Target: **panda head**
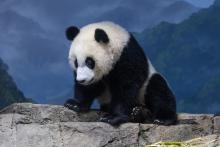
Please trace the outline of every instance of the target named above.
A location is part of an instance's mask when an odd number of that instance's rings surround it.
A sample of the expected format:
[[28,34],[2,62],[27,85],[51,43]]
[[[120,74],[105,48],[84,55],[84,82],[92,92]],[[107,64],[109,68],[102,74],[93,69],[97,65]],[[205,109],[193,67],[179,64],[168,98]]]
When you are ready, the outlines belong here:
[[89,85],[96,82],[100,80],[112,70],[114,65],[119,59],[122,52],[124,48],[127,44],[130,36],[126,30],[120,26],[111,22],[98,22],[100,23],[95,23],[85,26],[80,29],[74,26],[67,28],[66,32],[66,36],[68,40],[72,41],[72,43],[69,52],[69,62],[76,74],[76,81],[83,85]]

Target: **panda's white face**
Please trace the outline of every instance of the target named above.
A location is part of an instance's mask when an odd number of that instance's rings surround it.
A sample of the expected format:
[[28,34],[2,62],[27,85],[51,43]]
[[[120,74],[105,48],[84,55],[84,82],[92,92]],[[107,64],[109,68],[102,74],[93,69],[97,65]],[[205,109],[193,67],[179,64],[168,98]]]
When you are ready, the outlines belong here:
[[76,58],[74,59],[75,58],[70,58],[69,60],[70,64],[76,72],[76,79],[78,82],[79,83],[85,85],[90,85],[88,84],[93,83],[94,78],[95,74],[94,70],[95,66],[95,61],[90,57],[86,57],[85,59],[81,60]]
[[71,67],[75,70],[76,74],[76,78],[77,82],[83,85],[88,85],[98,81],[110,72],[114,65],[119,59],[123,49],[127,43],[130,37],[128,32],[119,26],[113,23],[107,22],[102,22],[100,23],[96,23],[88,25],[80,29],[77,35],[75,36],[70,48],[69,55],[69,60]]
[[[76,78],[77,82],[83,85],[88,85],[92,83],[96,80],[95,78],[97,74],[96,73],[97,66],[95,61],[92,56],[84,56],[84,54],[78,54],[75,52],[72,54],[70,54],[69,59],[70,64],[73,69],[74,69],[76,74]],[[78,46],[76,50],[75,50],[76,52],[78,48],[79,49],[82,48]]]

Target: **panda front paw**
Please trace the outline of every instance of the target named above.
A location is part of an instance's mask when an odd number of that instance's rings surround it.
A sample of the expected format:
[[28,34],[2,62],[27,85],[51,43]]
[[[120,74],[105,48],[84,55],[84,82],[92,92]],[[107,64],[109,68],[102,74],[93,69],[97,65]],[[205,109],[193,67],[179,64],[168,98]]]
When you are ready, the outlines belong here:
[[78,112],[85,112],[89,110],[89,108],[80,106],[80,103],[73,99],[70,99],[66,101],[64,105],[64,107],[66,107],[71,110]]
[[78,101],[77,103],[74,99],[70,99],[66,101],[64,105],[64,107],[66,107],[71,110],[78,112],[80,111],[79,105]]
[[152,121],[152,117],[151,113],[148,109],[143,106],[137,106],[133,108],[131,114],[131,116],[130,116],[132,120],[132,122],[141,123],[145,121],[150,121],[148,122]]

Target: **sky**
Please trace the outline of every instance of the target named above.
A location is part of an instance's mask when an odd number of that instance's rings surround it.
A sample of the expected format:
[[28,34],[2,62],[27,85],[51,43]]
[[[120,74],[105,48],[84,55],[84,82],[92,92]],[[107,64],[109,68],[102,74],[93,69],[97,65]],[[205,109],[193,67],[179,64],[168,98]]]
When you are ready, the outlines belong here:
[[185,0],[188,2],[198,7],[205,8],[208,6],[211,6],[209,5],[213,4],[214,0]]
[[0,56],[9,66],[9,72],[12,75],[18,86],[24,93],[26,97],[31,98],[40,103],[46,103],[51,101],[56,98],[63,97],[67,98],[72,96],[72,91],[73,81],[72,72],[68,64],[67,58],[70,42],[67,41],[64,34],[66,28],[71,25],[75,25],[79,27],[94,22],[108,20],[116,22],[132,32],[139,32],[152,27],[163,21],[177,23],[189,17],[192,13],[197,11],[202,7],[209,7],[213,2],[213,0],[187,0],[183,1],[175,0],[139,0],[138,2],[135,0],[113,0],[109,1],[97,0],[82,0],[78,1],[68,0],[61,1],[57,0],[4,0],[0,0]]

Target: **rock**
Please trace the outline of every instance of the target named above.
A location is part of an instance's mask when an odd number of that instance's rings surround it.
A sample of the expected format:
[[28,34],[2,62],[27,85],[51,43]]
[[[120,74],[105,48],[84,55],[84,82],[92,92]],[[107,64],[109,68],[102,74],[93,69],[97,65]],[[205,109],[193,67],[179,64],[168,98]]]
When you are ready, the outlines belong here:
[[215,139],[215,144],[219,144],[219,117],[217,116],[201,114],[178,114],[179,123],[177,125],[167,126],[152,124],[127,123],[116,128],[109,125],[109,124],[98,122],[100,115],[98,111],[92,111],[88,113],[82,113],[78,114],[62,106],[37,104],[23,103],[21,104],[14,104],[0,111],[0,147],[70,147],[74,146],[81,147],[85,147],[89,146],[94,147],[113,147],[132,146],[137,147],[161,141],[184,141],[199,137],[205,137],[209,140]]
[[123,125],[119,128],[115,128],[106,123],[96,122],[99,118],[99,113],[96,111],[92,111],[88,113],[84,113],[78,114],[68,109],[61,106],[36,104],[24,103],[20,104],[14,104],[4,109],[0,113],[0,147],[36,147],[70,147],[75,146],[80,147],[89,146],[94,147],[109,146],[138,146],[137,141],[138,140],[139,124],[135,124],[129,123]]
[[63,140],[66,140],[63,145],[66,146],[71,147],[72,145],[83,146],[92,146],[96,147],[109,146],[115,147],[116,146],[136,146],[139,144],[137,144],[139,128],[138,124],[132,124],[130,123],[122,125],[120,128],[114,128],[111,126],[107,124],[103,123],[89,123],[91,124],[79,122],[77,123],[66,123],[61,125]]
[[220,136],[216,134],[212,134],[214,135],[209,135],[204,137],[194,138],[194,139],[181,142],[158,142],[150,145],[150,147],[155,147],[159,146],[168,145],[168,143],[171,147],[171,144],[178,146],[191,147],[215,147],[219,145],[220,143]]
[[90,124],[83,122],[68,122],[70,123],[50,124],[43,125],[35,124],[27,124],[23,125],[21,124],[17,125],[16,135],[13,136],[18,140],[16,143],[16,147],[55,147],[53,146],[61,147],[74,147],[72,146],[83,147],[89,146],[93,147],[112,146],[137,146],[137,142],[139,129],[137,124],[128,124],[124,125],[118,129],[114,128],[107,124],[91,122]]
[[42,124],[46,123],[65,122],[83,122],[94,121],[98,121],[99,117],[99,115],[97,111],[91,111],[87,113],[81,113],[79,114],[62,106],[54,105],[37,104],[25,103],[16,103],[18,104],[13,104],[0,111],[0,114],[5,114],[14,113],[23,115],[26,118],[17,120],[18,121],[20,121],[24,123],[38,123]]
[[220,116],[216,116],[214,119],[214,133],[220,133]]
[[218,135],[216,134],[212,134],[214,135],[209,135],[207,136],[194,139],[187,141],[186,142],[187,144],[191,146],[208,147],[214,147],[218,145],[220,145],[220,137],[218,133]]
[[213,119],[214,115],[194,114],[179,114],[178,118],[179,122],[178,125],[165,126],[161,125],[151,124],[141,124],[140,127],[141,134],[139,142],[142,145],[147,144],[151,144],[155,142],[162,141],[183,141],[199,137],[208,135],[213,133]]

